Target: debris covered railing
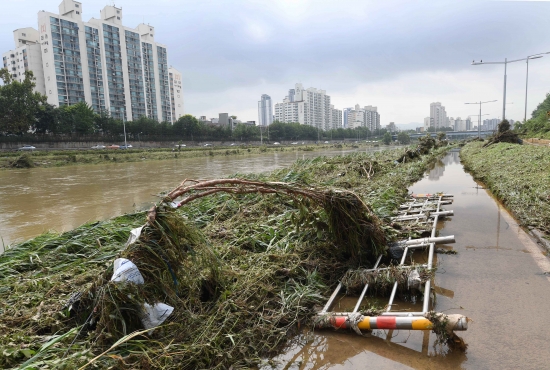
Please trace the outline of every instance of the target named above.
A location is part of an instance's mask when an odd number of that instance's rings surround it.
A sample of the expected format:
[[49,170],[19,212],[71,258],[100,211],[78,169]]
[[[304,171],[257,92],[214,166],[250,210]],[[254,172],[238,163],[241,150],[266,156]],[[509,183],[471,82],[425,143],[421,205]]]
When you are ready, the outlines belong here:
[[[341,280],[323,308],[318,314],[316,328],[351,329],[361,335],[361,330],[384,329],[425,330],[433,330],[438,334],[442,334],[446,339],[455,338],[454,331],[460,331],[467,330],[468,319],[462,315],[447,315],[430,311],[431,287],[431,278],[426,278],[423,288],[419,286],[421,282],[418,272],[419,269],[433,270],[433,262],[436,244],[451,243],[455,242],[454,236],[436,237],[437,225],[440,217],[453,215],[453,210],[445,211],[441,209],[442,205],[452,204],[452,195],[446,194],[419,194],[411,196],[410,200],[401,206],[397,216],[392,219],[396,223],[419,222],[431,222],[431,237],[409,240],[404,240],[393,244],[390,248],[402,255],[396,268],[407,271],[408,277],[407,283],[409,287],[419,288],[423,293],[423,299],[422,312],[392,311],[398,287],[398,281],[394,282],[389,299],[384,312],[371,314],[362,314],[359,310],[369,287],[368,282],[364,285],[356,304],[352,312],[333,312],[329,311],[344,286]],[[427,260],[426,264],[406,265],[407,257],[416,249],[427,249]],[[383,257],[381,254],[372,269],[366,269],[361,272],[367,274],[371,273],[376,274],[381,273],[393,267],[378,267]]]

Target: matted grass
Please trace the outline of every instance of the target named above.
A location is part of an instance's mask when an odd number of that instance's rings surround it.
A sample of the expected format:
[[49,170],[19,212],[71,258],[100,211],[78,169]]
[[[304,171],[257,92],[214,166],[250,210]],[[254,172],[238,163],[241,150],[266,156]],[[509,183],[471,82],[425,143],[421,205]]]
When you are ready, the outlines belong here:
[[[221,193],[192,201],[176,211],[160,208],[154,226],[146,228],[142,240],[126,249],[124,244],[132,228],[143,225],[146,213],[121,216],[108,221],[90,224],[60,235],[47,234],[12,247],[0,257],[0,367],[74,369],[79,367],[145,369],[247,368],[255,366],[262,357],[269,356],[314,315],[315,309],[347,270],[371,266],[374,261],[365,260],[360,263],[342,248],[332,233],[327,210],[320,205],[280,194],[234,194]],[[407,187],[421,178],[428,166],[448,149],[443,148],[402,164],[396,162],[403,150],[301,160],[287,168],[261,175],[234,176],[256,181],[281,181],[301,188],[344,189],[354,192],[380,220],[380,226],[388,240],[395,239],[399,231],[393,228],[389,219],[407,196]],[[164,302],[176,308],[165,324],[150,334],[142,330],[136,314],[140,302]],[[144,276],[145,285],[110,283],[113,259],[124,256],[134,261]],[[79,307],[71,312],[65,305],[72,292],[83,292]],[[96,318],[92,326],[87,319]]]
[[550,148],[536,146],[505,143],[499,143],[483,148],[483,142],[476,141],[468,144],[461,151],[461,158],[467,170],[478,180],[485,184],[498,199],[518,218],[522,225],[540,229],[550,235]]

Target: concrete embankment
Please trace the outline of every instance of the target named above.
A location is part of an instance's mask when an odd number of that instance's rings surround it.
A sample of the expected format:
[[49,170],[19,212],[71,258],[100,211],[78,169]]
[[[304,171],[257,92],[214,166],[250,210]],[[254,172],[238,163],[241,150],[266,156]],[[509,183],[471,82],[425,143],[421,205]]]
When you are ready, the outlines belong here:
[[461,152],[461,158],[466,169],[471,172],[475,179],[483,183],[517,218],[523,226],[533,230],[533,236],[540,240],[548,249],[548,242],[543,240],[549,238],[550,232],[550,148],[541,146],[523,145],[504,143],[497,144],[482,148],[483,142],[474,142],[466,145]]

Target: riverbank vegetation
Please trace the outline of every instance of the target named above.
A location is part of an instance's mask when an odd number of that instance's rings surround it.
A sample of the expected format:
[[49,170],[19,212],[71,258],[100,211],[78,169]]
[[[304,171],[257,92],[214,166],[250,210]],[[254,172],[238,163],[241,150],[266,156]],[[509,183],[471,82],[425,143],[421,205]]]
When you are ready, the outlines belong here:
[[467,170],[471,172],[475,179],[481,181],[519,220],[523,226],[536,228],[550,235],[550,149],[546,147],[505,143],[498,143],[485,147],[482,141],[476,141],[468,144],[461,149],[461,158]]
[[532,113],[532,118],[523,123],[517,123],[515,129],[519,133],[525,138],[529,138],[550,139],[550,93],[546,95],[545,100],[538,105],[536,109]]
[[119,163],[188,158],[205,157],[256,155],[260,153],[294,151],[337,150],[352,150],[362,147],[367,148],[378,144],[354,143],[347,144],[295,145],[288,146],[282,145],[269,145],[258,146],[248,145],[196,147],[186,147],[142,149],[138,148],[123,150],[119,149],[89,150],[60,150],[23,152],[0,152],[0,169],[43,167],[57,167],[71,165]]
[[[348,269],[373,265],[372,255],[365,254],[360,262],[342,231],[349,225],[339,225],[339,230],[333,230],[341,218],[334,215],[360,210],[366,223],[381,231],[386,240],[418,236],[418,229],[397,230],[389,219],[407,196],[407,187],[422,177],[425,171],[448,148],[439,148],[400,162],[405,151],[399,150],[300,160],[288,168],[261,175],[234,176],[247,181],[265,182],[289,188],[287,193],[264,194],[260,191],[234,194],[229,190],[196,199],[175,210],[162,203],[153,214],[138,213],[89,224],[63,234],[46,234],[8,249],[0,258],[0,368],[43,368],[70,369],[92,367],[189,369],[206,368],[252,367],[271,354],[302,326],[309,324],[316,306],[322,304],[337,281]],[[139,313],[143,304],[162,302],[176,308],[164,323],[151,333],[142,329]],[[111,282],[114,258],[132,259],[143,275],[144,285]],[[136,243],[123,247],[131,229],[144,225],[146,218],[151,221]],[[331,201],[338,194],[350,194],[340,203]],[[370,245],[380,246],[380,238],[375,238]],[[302,198],[300,189],[313,196]]]

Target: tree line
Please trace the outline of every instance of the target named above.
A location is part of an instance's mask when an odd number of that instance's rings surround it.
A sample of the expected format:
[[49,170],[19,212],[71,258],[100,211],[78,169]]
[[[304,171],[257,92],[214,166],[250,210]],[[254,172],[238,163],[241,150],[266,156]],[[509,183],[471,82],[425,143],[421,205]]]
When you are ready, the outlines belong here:
[[35,81],[32,71],[27,71],[22,82],[14,80],[7,69],[1,69],[0,78],[4,83],[0,87],[0,136],[12,135],[41,138],[59,139],[85,136],[89,139],[94,137],[100,140],[120,137],[125,131],[130,138],[140,139],[202,141],[206,140],[237,141],[251,141],[268,140],[273,142],[287,140],[291,141],[306,140],[341,140],[345,139],[368,140],[383,136],[386,129],[371,131],[364,127],[353,129],[345,129],[341,128],[328,131],[320,130],[314,127],[297,123],[285,123],[276,121],[268,127],[251,126],[243,124],[219,126],[203,122],[190,115],[181,116],[175,123],[161,122],[143,116],[135,120],[123,122],[110,116],[107,110],[97,113],[85,102],[57,107],[47,103],[47,97],[34,91]]

